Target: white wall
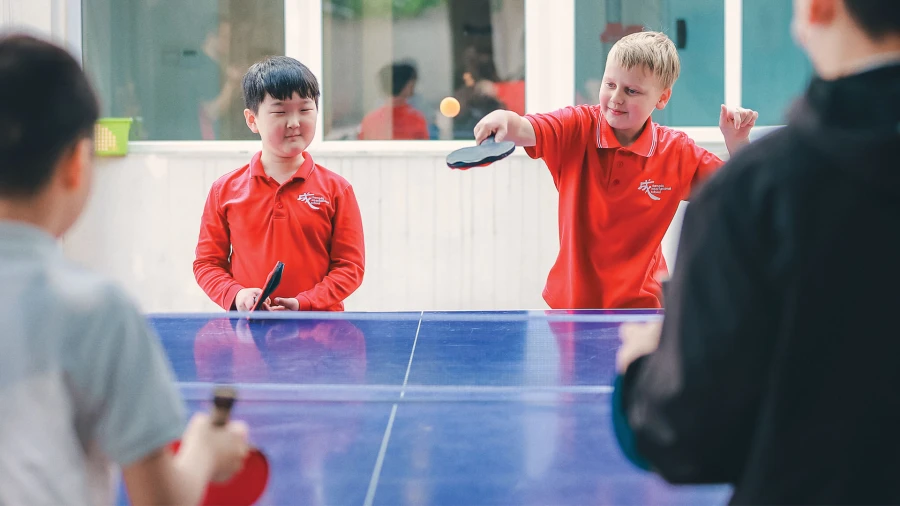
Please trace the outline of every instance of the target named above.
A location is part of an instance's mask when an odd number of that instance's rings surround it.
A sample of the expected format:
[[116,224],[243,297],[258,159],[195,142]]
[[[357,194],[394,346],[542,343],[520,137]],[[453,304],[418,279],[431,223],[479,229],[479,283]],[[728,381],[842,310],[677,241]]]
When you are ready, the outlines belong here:
[[[367,269],[362,287],[346,302],[347,310],[365,311],[406,310],[470,310],[546,308],[540,294],[546,277],[558,251],[557,194],[545,165],[519,153],[491,167],[459,172],[445,168],[445,153],[397,155],[355,153],[333,154],[312,151],[316,161],[349,179],[356,190],[362,211],[367,249]],[[101,159],[97,165],[95,190],[89,208],[64,241],[66,253],[72,258],[121,282],[140,302],[146,311],[192,311],[217,310],[193,281],[192,265],[202,209],[208,191],[215,178],[246,163],[250,154],[138,154],[116,159]],[[679,222],[663,244],[668,259],[673,257]]]
[[58,11],[63,7],[57,6],[55,0],[0,0],[0,27],[7,30],[23,30],[46,36],[61,35],[60,33],[53,34],[61,31],[55,21],[54,16],[64,14]]

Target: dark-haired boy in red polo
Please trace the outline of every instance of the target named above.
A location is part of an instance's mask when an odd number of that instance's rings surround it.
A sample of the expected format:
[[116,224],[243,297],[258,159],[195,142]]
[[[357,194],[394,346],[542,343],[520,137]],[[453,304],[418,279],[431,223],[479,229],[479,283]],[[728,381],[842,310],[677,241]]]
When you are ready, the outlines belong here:
[[211,188],[203,214],[194,264],[195,278],[208,296],[226,310],[248,311],[262,292],[261,286],[278,260],[284,262],[285,267],[281,283],[266,306],[270,310],[341,311],[344,300],[360,286],[364,272],[364,241],[360,210],[352,187],[344,178],[315,163],[306,149],[314,137],[317,120],[319,92],[318,82],[309,69],[295,59],[278,55],[254,64],[243,78],[245,117],[249,128],[261,137],[262,151],[253,156],[249,164],[218,179]]

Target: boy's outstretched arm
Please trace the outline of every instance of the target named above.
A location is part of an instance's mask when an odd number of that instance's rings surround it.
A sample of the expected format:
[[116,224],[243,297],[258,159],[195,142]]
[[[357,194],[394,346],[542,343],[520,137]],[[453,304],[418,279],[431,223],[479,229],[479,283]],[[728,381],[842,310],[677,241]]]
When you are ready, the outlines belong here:
[[536,145],[536,136],[534,128],[530,121],[514,112],[506,110],[496,110],[483,117],[476,125],[474,129],[476,144],[479,144],[493,133],[497,142],[505,140],[514,142],[517,146],[530,147]]
[[740,149],[750,142],[749,137],[752,128],[755,124],[758,117],[758,113],[752,110],[739,107],[729,107],[722,105],[720,110],[719,127],[723,135],[728,152],[732,156]]
[[299,294],[294,298],[274,298],[272,310],[290,310],[313,311],[327,310],[342,302],[361,285],[365,267],[365,254],[364,237],[360,209],[352,186],[348,186],[341,194],[335,197],[335,214],[333,218],[333,228],[329,270],[323,280],[310,289]]

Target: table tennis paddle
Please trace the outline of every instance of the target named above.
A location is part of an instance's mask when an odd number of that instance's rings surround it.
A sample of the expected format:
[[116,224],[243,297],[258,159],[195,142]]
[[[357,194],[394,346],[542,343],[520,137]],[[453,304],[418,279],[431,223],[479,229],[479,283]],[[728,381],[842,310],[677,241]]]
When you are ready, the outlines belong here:
[[[262,495],[267,485],[269,473],[269,467],[267,459],[263,453],[257,448],[251,448],[240,470],[228,480],[223,482],[209,482],[202,503],[205,506],[221,505],[242,506],[249,506],[255,503]],[[236,400],[236,391],[229,387],[217,387],[214,392],[211,420],[216,427],[223,427],[228,423],[231,410]],[[178,450],[181,442],[177,442],[172,445],[174,452]]]
[[285,265],[279,260],[268,276],[262,292],[251,309],[251,311],[256,311],[263,308],[266,300],[268,300],[280,283]]
[[480,144],[455,150],[447,156],[446,161],[448,167],[463,170],[475,167],[486,166],[503,159],[510,155],[515,149],[515,143],[511,141],[496,142],[494,136],[492,135],[483,140]]

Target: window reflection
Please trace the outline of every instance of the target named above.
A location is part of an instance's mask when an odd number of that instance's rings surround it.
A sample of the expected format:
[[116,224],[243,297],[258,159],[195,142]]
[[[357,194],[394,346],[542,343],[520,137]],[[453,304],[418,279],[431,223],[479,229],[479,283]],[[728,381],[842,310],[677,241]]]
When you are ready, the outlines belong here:
[[[323,0],[323,42],[324,64],[323,87],[324,137],[331,140],[472,139],[474,125],[481,117],[499,107],[525,113],[524,0],[397,0],[377,2],[362,2],[358,0]],[[456,97],[461,107],[459,114],[451,119],[439,112],[440,101],[449,96]]]

